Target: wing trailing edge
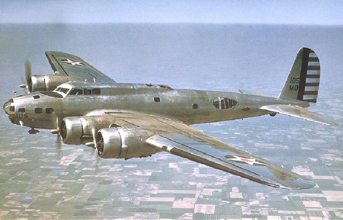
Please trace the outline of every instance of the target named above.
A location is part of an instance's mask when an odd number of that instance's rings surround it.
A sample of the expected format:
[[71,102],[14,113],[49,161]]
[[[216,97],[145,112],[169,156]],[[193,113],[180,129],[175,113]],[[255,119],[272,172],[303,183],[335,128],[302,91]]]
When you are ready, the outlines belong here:
[[339,124],[338,123],[327,118],[319,114],[299,106],[289,105],[279,104],[275,104],[277,105],[269,105],[263,106],[259,109],[267,110],[273,112],[298,118],[323,124],[328,125],[338,126]]

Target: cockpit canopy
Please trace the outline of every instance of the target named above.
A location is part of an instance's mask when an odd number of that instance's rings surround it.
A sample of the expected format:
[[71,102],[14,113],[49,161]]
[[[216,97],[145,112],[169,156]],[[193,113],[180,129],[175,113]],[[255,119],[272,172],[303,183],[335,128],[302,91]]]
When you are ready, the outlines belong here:
[[76,95],[100,95],[101,93],[101,92],[100,88],[90,88],[74,87],[73,85],[69,84],[63,84],[59,86],[53,91],[55,92],[62,95],[64,97],[71,95],[73,96]]
[[169,91],[174,90],[170,87],[165,85],[145,84],[118,83],[98,83],[78,82],[70,82],[59,85],[53,92],[53,93],[63,97],[71,96],[84,95],[106,95],[127,94],[131,94],[148,92],[155,91],[153,92],[165,91]]
[[61,93],[65,95],[67,95],[71,89],[69,88],[67,88],[59,86],[60,87],[58,87],[53,91],[56,92]]

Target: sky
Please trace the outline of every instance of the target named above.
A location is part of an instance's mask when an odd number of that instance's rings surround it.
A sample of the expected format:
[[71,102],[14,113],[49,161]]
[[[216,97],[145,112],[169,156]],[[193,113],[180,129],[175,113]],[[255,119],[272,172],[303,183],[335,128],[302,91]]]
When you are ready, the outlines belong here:
[[272,1],[262,0],[258,1],[246,0],[232,1],[234,0],[96,0],[98,1],[84,0],[82,1],[70,0],[0,0],[0,23],[206,23],[263,24],[289,24],[322,25],[343,25],[343,1],[337,0],[304,0],[300,1],[294,0],[284,0]]

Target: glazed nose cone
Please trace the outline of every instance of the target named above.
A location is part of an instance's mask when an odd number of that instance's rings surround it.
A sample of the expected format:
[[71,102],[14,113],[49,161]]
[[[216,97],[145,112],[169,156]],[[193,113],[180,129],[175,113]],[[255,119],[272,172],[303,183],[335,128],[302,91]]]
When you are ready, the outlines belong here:
[[11,99],[7,101],[3,106],[3,108],[6,114],[8,114],[12,111],[14,111],[14,106],[10,105],[13,103],[13,99]]

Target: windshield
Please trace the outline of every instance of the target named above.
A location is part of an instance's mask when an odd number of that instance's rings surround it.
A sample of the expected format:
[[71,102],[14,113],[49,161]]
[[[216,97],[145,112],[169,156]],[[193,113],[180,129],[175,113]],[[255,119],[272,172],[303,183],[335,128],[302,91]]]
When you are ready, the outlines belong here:
[[67,93],[68,95],[68,93],[70,89],[68,88],[59,87],[57,88],[53,91],[63,95],[64,97]]

